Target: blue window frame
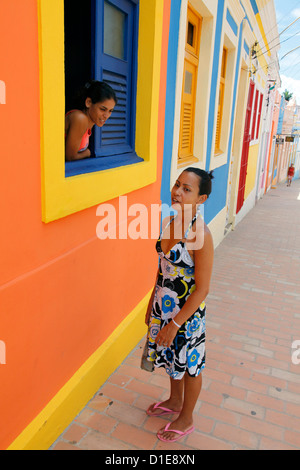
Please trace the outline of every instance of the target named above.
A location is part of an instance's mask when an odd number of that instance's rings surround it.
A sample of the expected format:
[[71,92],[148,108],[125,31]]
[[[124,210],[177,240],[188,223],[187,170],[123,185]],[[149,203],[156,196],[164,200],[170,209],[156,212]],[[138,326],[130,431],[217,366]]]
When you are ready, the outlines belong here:
[[139,0],[91,0],[90,14],[91,18],[90,53],[91,77],[100,81],[105,81],[115,90],[118,102],[110,118],[102,129],[94,125],[91,141],[95,158],[89,158],[65,163],[66,176],[71,176],[79,174],[92,172],[143,161],[135,152],[135,129],[137,73],[138,28],[139,14]]

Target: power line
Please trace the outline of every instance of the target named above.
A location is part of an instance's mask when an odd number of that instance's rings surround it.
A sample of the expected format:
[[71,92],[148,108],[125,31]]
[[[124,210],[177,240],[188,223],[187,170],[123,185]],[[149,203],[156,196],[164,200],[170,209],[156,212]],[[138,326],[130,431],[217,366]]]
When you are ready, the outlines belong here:
[[[272,30],[273,32],[273,29],[278,28],[279,23],[282,23],[280,22],[288,16],[286,15],[287,14],[283,15],[279,21],[263,36],[261,36],[261,39],[258,39],[258,43],[269,35]],[[273,39],[272,40],[269,44],[279,38],[280,34],[284,33],[288,28],[298,21],[300,17],[298,17],[280,33],[277,32],[277,37]],[[295,7],[299,5],[300,7],[300,4],[299,0],[297,0],[293,6],[292,6],[290,11],[289,13],[294,10]],[[262,49],[266,48],[266,52],[271,49],[267,46],[263,46]],[[276,13],[276,9],[275,7],[275,11]]]
[[[269,46],[272,42],[279,39],[279,36],[296,23],[300,18],[300,16],[294,20],[286,27],[273,39],[268,43],[268,46],[263,46],[260,50],[260,54],[255,56],[254,58],[258,58],[265,54],[266,52],[271,50],[295,36],[300,32],[298,31],[294,34],[288,38],[271,47],[271,49]],[[272,62],[259,67],[255,69],[254,73],[267,67],[268,68],[274,64],[277,64],[289,54],[294,51],[300,48],[300,46],[298,46],[293,49],[285,54],[281,59],[278,58]],[[283,19],[285,19],[287,15],[285,14],[264,36],[261,36],[261,39],[256,41],[252,49],[255,54],[257,53],[254,49],[255,45],[258,45],[260,40],[262,40],[267,37],[271,31],[275,29]],[[298,0],[293,6],[290,11],[291,12],[296,6],[300,5]],[[252,68],[245,68],[241,67],[248,72],[252,72]],[[298,64],[293,64],[294,66]],[[267,49],[264,51],[262,50]]]
[[[288,38],[283,41],[281,41],[276,45],[271,48],[269,47],[263,46],[261,49],[262,54],[263,54],[269,50],[269,51],[271,50],[278,45],[286,41],[292,37],[299,33],[298,32],[292,36],[289,38]],[[279,36],[300,19],[300,15],[299,17],[286,27],[283,31],[278,34],[278,37],[275,38],[268,43],[269,46],[274,40],[280,39],[279,38]],[[264,52],[263,49],[266,49]]]
[[[282,15],[281,19],[279,19],[273,27],[263,36],[261,37],[262,41],[269,33],[275,29],[275,27],[279,27],[278,26],[282,21],[284,19],[288,16],[287,15],[286,13]],[[289,13],[291,13],[291,11],[295,9],[295,7],[299,5],[300,7],[300,3],[299,0],[296,0],[295,4],[291,7],[291,9]],[[275,13],[276,11],[276,6],[275,8]]]
[[[256,68],[254,65],[255,71],[254,73],[267,67],[268,69],[271,65],[276,64],[277,64],[280,62],[277,60],[275,60],[269,63]],[[285,54],[281,60],[287,55],[297,49],[300,48],[300,45],[290,51],[286,54]],[[243,70],[245,70],[249,72],[252,72],[252,69],[250,68],[246,68],[248,69],[243,68]]]
[[269,67],[274,64],[277,64],[277,61],[273,61],[268,64],[266,64],[256,68],[254,65],[255,69],[255,71],[253,72],[251,68],[243,68],[242,66],[242,69],[248,72],[250,72],[255,74],[260,70],[264,69],[265,67]]
[[284,32],[296,22],[300,19],[300,16],[289,25],[280,33],[279,32],[279,36]]
[[[283,71],[282,76],[284,76],[289,78],[293,78],[295,80],[299,80],[300,78],[300,73],[299,62],[298,65],[288,73],[284,72]],[[291,76],[292,75],[294,76]]]
[[[295,33],[295,34],[284,40],[279,42],[279,43],[275,45],[270,48],[269,47],[269,51],[270,51],[279,45],[280,45],[287,41],[295,36],[300,33],[300,30]],[[258,58],[262,55],[264,55],[267,51],[267,50],[263,52],[262,51],[261,49],[261,54],[257,55],[256,58]]]
[[290,51],[285,54],[280,60],[281,60],[289,54],[294,51],[300,48],[300,45],[296,47]]
[[[295,87],[299,81],[300,76],[299,75],[299,68],[298,70],[294,69],[296,70],[289,73],[288,74],[284,73],[280,75],[281,81],[282,81],[286,82],[287,80],[290,84],[292,80],[296,83],[294,83]],[[299,88],[298,85],[297,88]]]
[[[289,51],[280,59],[278,61],[276,60],[272,62],[270,62],[270,63],[257,68],[256,71],[263,69],[265,67],[269,67],[269,66],[281,61],[284,58],[289,54],[294,51],[300,48],[300,45],[298,46],[290,51]],[[249,70],[250,72],[250,69]]]
[[285,68],[282,70],[281,71],[282,74],[286,73],[287,70],[292,69],[298,65],[300,64],[300,61],[295,64],[290,65]]

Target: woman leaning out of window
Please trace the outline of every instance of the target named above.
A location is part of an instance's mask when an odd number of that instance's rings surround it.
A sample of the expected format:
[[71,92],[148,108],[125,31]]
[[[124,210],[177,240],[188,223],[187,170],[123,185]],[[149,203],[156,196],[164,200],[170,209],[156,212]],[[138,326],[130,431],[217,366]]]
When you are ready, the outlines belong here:
[[78,109],[73,109],[66,113],[65,120],[65,157],[66,161],[71,161],[91,157],[91,152],[89,148],[89,140],[94,124],[101,128],[110,116],[117,103],[117,99],[114,91],[106,82],[93,81],[89,81],[80,92],[78,98]]

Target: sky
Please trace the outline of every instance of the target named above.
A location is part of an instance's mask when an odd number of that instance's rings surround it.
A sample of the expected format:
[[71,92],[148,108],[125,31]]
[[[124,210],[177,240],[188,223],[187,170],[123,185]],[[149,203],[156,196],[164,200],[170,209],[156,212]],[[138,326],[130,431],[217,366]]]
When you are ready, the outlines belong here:
[[[291,53],[290,51],[300,46],[300,0],[274,0],[275,10],[276,8],[277,23],[281,47],[278,52],[278,55],[280,67],[280,74],[282,82],[282,87],[278,90],[282,93],[285,89],[293,93],[293,97],[297,99],[297,104],[300,105],[300,47]],[[291,23],[296,20],[297,20],[292,26]],[[284,30],[290,25],[291,25],[285,32]],[[284,57],[288,52],[289,54]]]

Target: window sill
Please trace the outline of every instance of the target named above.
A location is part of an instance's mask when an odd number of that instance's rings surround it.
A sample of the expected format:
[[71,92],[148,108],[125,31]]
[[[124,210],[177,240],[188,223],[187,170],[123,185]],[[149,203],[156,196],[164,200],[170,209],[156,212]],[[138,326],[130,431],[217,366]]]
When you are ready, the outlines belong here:
[[85,158],[81,160],[71,161],[65,162],[65,177],[77,176],[77,175],[95,172],[129,165],[137,163],[143,162],[144,160],[136,155],[136,153],[130,153],[113,156],[105,157]]
[[190,164],[194,163],[199,162],[199,159],[191,155],[186,157],[180,158],[178,158],[178,161],[177,168],[180,168],[188,166]]

